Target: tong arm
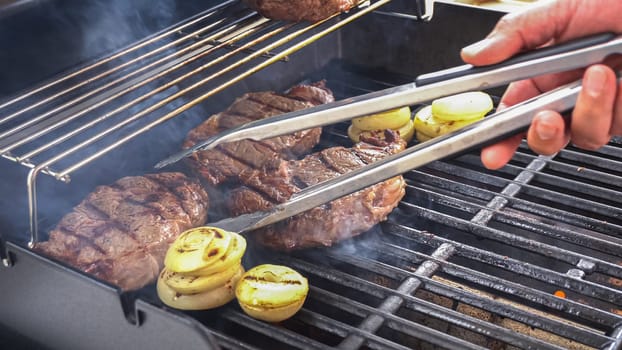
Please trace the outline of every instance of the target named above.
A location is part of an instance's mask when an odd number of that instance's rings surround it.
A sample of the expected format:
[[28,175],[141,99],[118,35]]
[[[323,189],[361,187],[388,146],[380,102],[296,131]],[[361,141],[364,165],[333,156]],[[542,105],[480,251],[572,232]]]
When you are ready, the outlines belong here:
[[238,232],[247,232],[285,219],[385,180],[440,159],[456,155],[475,148],[490,144],[526,129],[531,123],[534,114],[542,110],[554,110],[561,113],[571,110],[581,89],[581,81],[579,80],[515,105],[456,131],[416,145],[401,152],[337,177],[306,188],[294,195],[286,202],[278,205],[267,211],[247,214],[217,222],[210,225],[227,229],[233,229]]
[[560,72],[583,67],[600,62],[609,55],[622,52],[622,36],[617,36],[611,33],[605,33],[525,53],[498,64],[481,67],[465,65],[421,76],[415,82],[366,94],[303,110],[284,114],[252,122],[224,132],[197,144],[158,163],[155,168],[160,168],[178,161],[200,150],[211,149],[222,143],[246,139],[261,140],[315,127],[346,121],[356,117],[368,115],[399,107],[427,102],[437,98],[466,91],[479,90],[505,85],[511,82],[549,73]]

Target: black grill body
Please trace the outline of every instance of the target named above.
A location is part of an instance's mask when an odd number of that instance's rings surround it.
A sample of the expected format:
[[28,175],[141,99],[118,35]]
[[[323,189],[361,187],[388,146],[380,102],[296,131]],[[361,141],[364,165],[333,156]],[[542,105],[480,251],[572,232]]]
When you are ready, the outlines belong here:
[[[279,324],[270,324],[247,317],[235,303],[212,311],[180,312],[161,305],[153,285],[125,294],[78,271],[35,254],[27,248],[28,228],[25,170],[9,163],[2,166],[0,189],[4,198],[0,214],[4,258],[12,264],[0,268],[0,324],[12,335],[0,341],[15,342],[17,334],[25,348],[92,349],[128,348],[145,349],[185,348],[262,349],[563,349],[617,349],[622,341],[622,229],[622,155],[621,144],[614,141],[595,153],[569,147],[553,157],[538,157],[523,145],[508,166],[494,172],[482,168],[476,152],[441,161],[406,173],[407,195],[388,220],[361,236],[329,248],[279,254],[251,246],[243,262],[247,267],[269,262],[291,265],[309,279],[311,290],[304,307],[295,317]],[[55,205],[41,208],[41,228],[48,228],[98,184],[111,182],[120,177],[152,171],[151,166],[178,148],[187,130],[246,91],[282,90],[298,82],[324,79],[339,99],[412,81],[417,75],[461,64],[458,49],[486,35],[502,13],[438,3],[431,23],[413,20],[411,3],[395,1],[376,12],[367,15],[240,82],[183,115],[164,124],[73,175],[69,185],[43,177],[39,186],[41,199],[60,199]],[[33,83],[103,54],[51,49],[70,31],[68,26],[56,23],[58,30],[46,32],[33,26],[31,35],[45,48],[48,64],[29,67],[29,62],[37,62],[32,44],[12,50],[4,57],[13,64],[3,92],[9,96]],[[150,13],[148,4],[132,2],[146,24],[121,46],[215,4],[174,4],[175,13],[165,20]],[[6,24],[20,28],[28,21],[38,22],[50,7],[63,18],[80,17],[62,2],[49,1],[12,15]],[[349,144],[344,123],[325,128],[320,147]]]

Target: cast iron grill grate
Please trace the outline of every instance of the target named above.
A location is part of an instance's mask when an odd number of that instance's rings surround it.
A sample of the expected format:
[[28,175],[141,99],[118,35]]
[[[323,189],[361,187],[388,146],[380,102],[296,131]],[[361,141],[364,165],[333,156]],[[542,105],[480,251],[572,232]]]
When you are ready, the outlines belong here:
[[[510,165],[498,171],[484,170],[474,152],[406,173],[407,195],[388,220],[364,235],[331,248],[283,254],[256,252],[261,258],[293,267],[309,278],[311,289],[304,307],[295,317],[275,326],[248,318],[235,304],[218,313],[200,313],[193,315],[213,329],[220,345],[227,349],[317,349],[328,348],[351,349],[617,349],[622,342],[622,242],[620,238],[621,200],[619,194],[619,144],[613,142],[600,152],[586,152],[570,148],[553,157],[538,157],[522,145]],[[352,75],[346,82],[329,81],[329,85],[342,97],[365,92]],[[323,146],[349,143],[345,131],[346,125],[336,125],[325,132]],[[359,84],[378,84],[360,80]]]

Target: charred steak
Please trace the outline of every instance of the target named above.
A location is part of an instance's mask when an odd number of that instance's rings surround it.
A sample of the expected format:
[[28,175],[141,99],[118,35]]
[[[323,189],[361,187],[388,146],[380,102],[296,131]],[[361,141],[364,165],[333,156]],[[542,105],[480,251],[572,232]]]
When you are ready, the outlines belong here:
[[[233,216],[267,209],[278,203],[285,202],[294,194],[304,188],[334,177],[398,152],[404,149],[405,143],[394,133],[388,132],[386,141],[375,139],[367,139],[351,148],[333,147],[311,154],[300,160],[282,161],[279,168],[275,170],[248,170],[241,174],[240,178],[244,186],[236,189],[230,194],[227,205]],[[290,250],[318,246],[329,246],[334,243],[357,235],[368,230],[376,224],[386,219],[387,215],[396,207],[405,193],[405,183],[402,177],[398,176],[372,186],[295,216],[287,220],[259,230],[252,235],[263,245],[280,250]]]
[[206,192],[197,181],[191,179],[180,173],[162,173],[123,178],[109,186],[99,186],[69,213],[65,215],[50,233],[49,240],[38,244],[35,249],[42,253],[67,263],[79,269],[118,286],[125,290],[138,289],[154,280],[162,267],[165,253],[170,243],[183,231],[204,224],[207,218],[208,197]]
[[347,11],[358,4],[361,0],[245,0],[247,5],[258,12],[265,17],[277,20],[292,21],[296,22],[301,21],[306,21],[315,22],[329,17],[335,14]]
[[[281,159],[293,159],[310,151],[319,141],[321,134],[321,128],[315,128],[260,141],[245,140],[221,145],[212,150],[200,151],[188,158],[191,167],[195,169],[210,185],[217,185],[232,179],[236,179],[241,172],[248,169],[272,168],[279,165]],[[297,85],[284,95],[273,92],[260,92],[248,93],[238,99],[226,110],[212,116],[189,133],[182,147],[189,148],[198,142],[225,130],[253,121],[284,113],[298,110],[333,101],[332,93],[325,86],[323,81],[312,85]]]

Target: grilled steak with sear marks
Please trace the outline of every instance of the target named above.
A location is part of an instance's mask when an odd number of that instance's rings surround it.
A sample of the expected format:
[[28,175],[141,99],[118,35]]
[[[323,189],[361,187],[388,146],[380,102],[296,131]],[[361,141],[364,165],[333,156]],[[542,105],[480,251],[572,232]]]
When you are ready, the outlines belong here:
[[[308,153],[319,141],[321,134],[321,128],[314,128],[260,141],[245,140],[223,144],[211,150],[199,151],[188,158],[191,167],[195,169],[210,185],[217,185],[237,177],[241,172],[249,169],[272,168],[276,167],[282,159],[294,159],[299,156]],[[182,147],[189,148],[199,142],[228,129],[253,121],[334,101],[332,94],[325,86],[323,81],[312,85],[301,85],[293,87],[288,93],[283,95],[272,92],[262,92],[248,93],[238,99],[225,111],[214,115],[194,129],[190,131]]]
[[79,269],[127,290],[138,289],[154,280],[163,266],[164,257],[170,243],[185,230],[204,224],[207,219],[208,196],[197,180],[191,179],[180,173],[162,173],[123,178],[109,186],[99,186],[69,213],[65,215],[50,233],[49,240],[38,244],[35,249],[40,252],[67,263]]
[[247,5],[258,12],[265,17],[277,20],[292,21],[296,22],[301,21],[306,21],[315,22],[329,17],[335,14],[347,11],[358,4],[361,0],[244,0]]
[[[351,148],[333,147],[311,154],[300,160],[282,161],[277,170],[248,170],[241,174],[240,179],[244,186],[232,191],[227,204],[232,214],[236,216],[241,214],[267,209],[278,203],[286,202],[290,197],[304,188],[332,178],[403,150],[406,144],[396,133],[387,131],[387,141],[367,139]],[[405,183],[403,177],[399,176],[374,185],[255,232],[252,236],[264,245],[281,250],[288,250],[319,246],[329,246],[336,242],[355,236],[368,230],[381,221],[396,207],[405,193]]]

